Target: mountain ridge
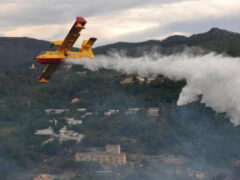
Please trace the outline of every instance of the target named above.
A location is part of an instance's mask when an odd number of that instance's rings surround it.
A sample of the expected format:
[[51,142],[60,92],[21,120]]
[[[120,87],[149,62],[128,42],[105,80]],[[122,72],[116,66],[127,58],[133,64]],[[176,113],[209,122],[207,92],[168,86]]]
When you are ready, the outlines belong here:
[[150,40],[136,43],[122,42],[118,42],[94,48],[97,53],[106,53],[106,51],[113,50],[113,49],[117,50],[120,48],[121,50],[124,46],[126,48],[130,48],[133,46],[138,46],[138,47],[150,45],[151,46],[173,46],[177,45],[182,44],[189,46],[193,46],[193,45],[197,46],[201,43],[205,41],[223,40],[227,39],[236,38],[240,38],[240,34],[238,33],[233,32],[218,28],[211,28],[210,30],[204,33],[202,33],[194,34],[188,37],[181,35],[176,35],[170,36],[162,40]]
[[[195,46],[200,47],[209,51],[214,51],[218,53],[224,53],[228,54],[232,56],[240,56],[240,49],[237,44],[240,44],[240,34],[233,32],[217,28],[213,28],[208,31],[204,33],[194,34],[188,37],[180,35],[176,35],[170,36],[162,40],[151,40],[140,42],[118,42],[101,46],[95,47],[93,50],[96,55],[109,53],[111,51],[125,51],[126,55],[133,56],[140,56],[146,53],[150,52],[154,49],[160,53],[166,55],[172,54],[177,52],[181,52],[187,47],[191,47]],[[24,37],[0,37],[0,69],[8,69],[12,67],[17,66],[29,65],[35,62],[34,58],[39,52],[49,50],[50,48],[50,42],[44,40],[40,40],[32,38]]]

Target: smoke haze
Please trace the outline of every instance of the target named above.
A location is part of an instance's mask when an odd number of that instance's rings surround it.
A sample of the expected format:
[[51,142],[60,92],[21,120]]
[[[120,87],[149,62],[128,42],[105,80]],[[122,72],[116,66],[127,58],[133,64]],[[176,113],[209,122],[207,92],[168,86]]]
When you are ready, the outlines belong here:
[[127,57],[124,55],[116,53],[106,56],[98,56],[95,60],[83,59],[71,59],[67,63],[83,65],[86,68],[92,71],[95,71],[101,68],[118,71],[130,75],[137,74],[146,77],[162,75],[174,81],[186,80],[187,84],[182,90],[177,103],[179,106],[187,104],[198,100],[202,103],[219,113],[226,113],[227,116],[235,126],[240,125],[240,58],[234,58],[221,55],[216,55],[215,53],[211,53],[204,55],[195,56],[185,52],[186,53],[177,54],[169,56],[163,56],[156,53],[152,55],[146,55],[136,58]]

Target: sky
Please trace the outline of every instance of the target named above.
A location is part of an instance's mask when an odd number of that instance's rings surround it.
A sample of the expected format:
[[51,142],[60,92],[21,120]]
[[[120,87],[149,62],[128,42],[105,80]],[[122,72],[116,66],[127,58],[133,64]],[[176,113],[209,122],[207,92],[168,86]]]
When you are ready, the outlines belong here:
[[9,37],[30,37],[49,41],[58,40],[63,40],[74,22],[77,16],[82,16],[87,20],[86,29],[82,31],[81,36],[76,45],[80,46],[82,40],[91,37],[95,37],[98,39],[96,46],[103,45],[120,41],[129,42],[139,42],[154,39],[160,40],[172,35],[182,35],[189,36],[196,33],[206,32],[213,27],[216,27],[236,32],[240,32],[240,0],[0,0],[0,36]]

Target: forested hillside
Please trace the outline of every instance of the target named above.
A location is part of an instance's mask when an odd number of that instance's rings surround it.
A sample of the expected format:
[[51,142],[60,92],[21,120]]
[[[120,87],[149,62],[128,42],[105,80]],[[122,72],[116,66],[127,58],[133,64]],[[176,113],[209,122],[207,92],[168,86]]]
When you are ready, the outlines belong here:
[[[25,38],[0,38],[0,62],[1,66],[0,77],[0,179],[30,179],[40,173],[46,173],[59,174],[66,171],[73,171],[83,175],[76,179],[108,179],[106,177],[92,173],[99,169],[99,165],[88,163],[77,163],[73,161],[74,153],[86,151],[92,148],[102,148],[107,144],[120,144],[124,152],[131,154],[138,154],[152,156],[158,156],[164,154],[169,154],[185,157],[188,161],[182,165],[167,165],[161,164],[153,165],[147,161],[142,161],[141,165],[133,168],[128,165],[112,171],[123,173],[115,179],[154,179],[158,174],[167,178],[164,179],[185,179],[185,175],[169,175],[165,170],[173,169],[179,167],[192,169],[205,172],[209,178],[227,169],[232,173],[234,177],[238,177],[239,168],[237,163],[240,158],[239,150],[240,128],[233,126],[224,114],[217,114],[210,109],[197,102],[185,106],[177,107],[176,102],[180,92],[185,83],[184,81],[174,82],[160,76],[150,83],[140,82],[133,75],[133,82],[125,84],[121,83],[127,76],[118,72],[102,70],[94,72],[87,71],[80,66],[75,65],[68,71],[63,65],[52,78],[49,84],[39,84],[37,77],[43,66],[37,65],[36,69],[29,69],[30,64],[34,63],[32,57],[49,46],[48,42]],[[130,56],[138,56],[151,50],[156,49],[165,54],[182,51],[187,46],[199,46],[208,51],[215,51],[219,53],[225,53],[235,57],[240,55],[240,35],[215,28],[206,33],[195,35],[190,37],[174,36],[161,41],[149,41],[141,43],[118,43],[95,48],[96,54],[105,54],[113,49],[118,51],[125,50]],[[54,133],[58,133],[61,128],[65,126],[69,129],[84,135],[83,139],[79,144],[72,140],[61,143],[56,139],[48,143],[43,144],[49,137],[35,135],[37,130],[45,129],[53,126]],[[159,108],[159,115],[155,118],[147,116],[147,110],[152,107]],[[83,124],[74,126],[66,123],[65,118],[81,119]],[[60,114],[46,113],[47,109],[68,109]],[[110,109],[117,109],[120,113],[110,116],[103,115]],[[131,108],[140,108],[136,114],[130,115],[125,113]],[[89,115],[77,110],[85,108]],[[70,103],[75,98],[81,99],[76,103]]]

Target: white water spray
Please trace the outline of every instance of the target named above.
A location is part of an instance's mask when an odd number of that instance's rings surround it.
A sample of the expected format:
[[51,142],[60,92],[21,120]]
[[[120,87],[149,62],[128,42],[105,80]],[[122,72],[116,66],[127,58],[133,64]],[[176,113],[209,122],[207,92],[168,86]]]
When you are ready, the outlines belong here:
[[240,58],[234,58],[221,55],[217,55],[213,53],[210,53],[206,55],[195,56],[185,53],[168,56],[164,56],[156,54],[150,56],[146,55],[142,57],[136,58],[127,57],[123,55],[115,54],[107,56],[99,56],[95,59],[91,60],[81,59],[73,59],[68,61],[68,63],[79,64],[90,70],[95,71],[101,68],[119,71],[128,74],[137,74],[145,77],[161,75],[165,76],[174,81],[182,80],[186,80],[187,84],[181,91],[177,104],[180,105],[185,105],[197,100],[201,97],[200,102],[211,108],[219,113],[225,113],[230,119],[232,123],[236,126],[240,124]]

